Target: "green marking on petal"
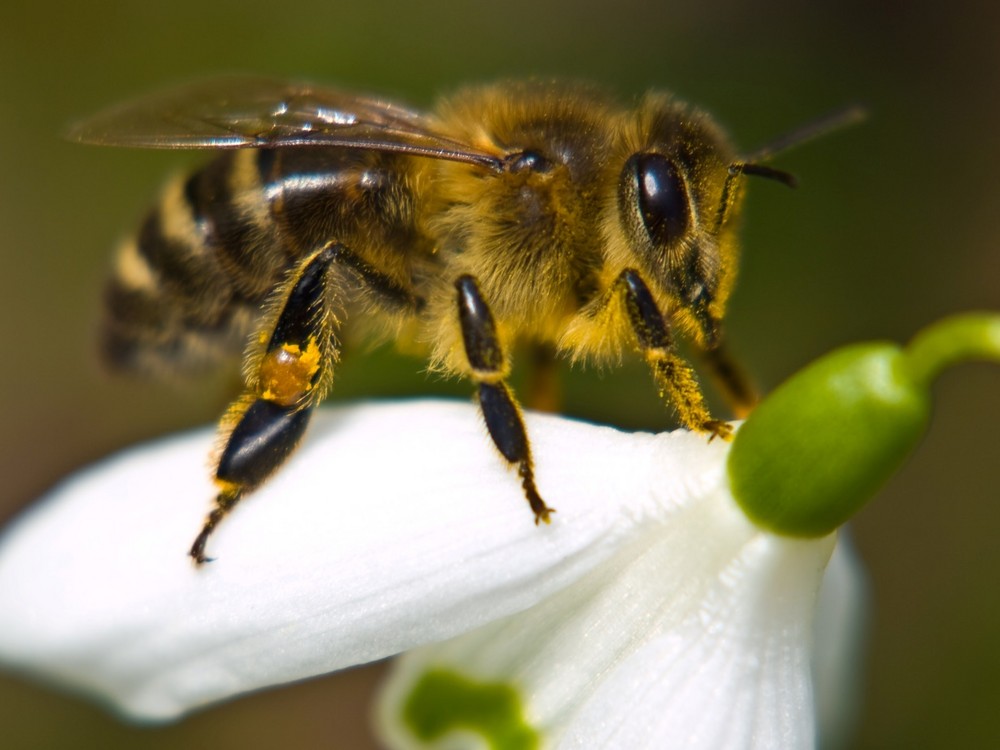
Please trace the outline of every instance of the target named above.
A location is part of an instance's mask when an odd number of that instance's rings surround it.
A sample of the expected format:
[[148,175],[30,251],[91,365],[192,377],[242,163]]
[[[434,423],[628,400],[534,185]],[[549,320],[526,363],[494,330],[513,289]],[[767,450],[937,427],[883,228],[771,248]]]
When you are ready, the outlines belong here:
[[762,527],[783,535],[813,537],[829,534],[852,517],[900,466],[924,434],[931,410],[931,382],[947,367],[970,360],[1000,361],[1000,314],[972,313],[951,317],[926,328],[905,348],[889,343],[861,344],[840,349],[814,362],[781,385],[751,415],[736,435],[727,463],[732,493],[749,518]]
[[455,730],[464,730],[474,732],[482,736],[492,750],[532,750],[540,746],[539,733],[525,721],[519,692],[510,684],[477,682],[453,671],[442,669],[433,669],[426,671],[413,687],[403,708],[403,720],[417,739],[428,742],[438,739]]

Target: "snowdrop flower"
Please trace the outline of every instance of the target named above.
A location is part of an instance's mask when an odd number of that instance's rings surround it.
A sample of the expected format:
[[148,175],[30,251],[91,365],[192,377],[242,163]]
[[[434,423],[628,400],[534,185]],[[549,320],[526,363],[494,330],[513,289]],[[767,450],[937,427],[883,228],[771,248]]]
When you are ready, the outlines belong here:
[[[0,543],[0,662],[100,697],[126,716],[165,721],[233,695],[407,652],[398,663],[377,707],[377,732],[390,747],[467,747],[476,737],[494,748],[811,747],[820,721],[840,723],[849,711],[849,627],[857,618],[858,575],[836,532],[902,459],[926,421],[929,381],[940,367],[961,357],[940,343],[956,333],[947,327],[919,338],[903,356],[897,347],[867,347],[821,360],[774,394],[741,429],[733,446],[688,433],[630,434],[550,416],[528,415],[540,488],[558,513],[551,525],[535,527],[514,475],[497,459],[472,406],[438,401],[366,405],[323,411],[286,469],[238,507],[212,538],[214,562],[198,570],[185,554],[213,492],[203,464],[212,433],[198,432],[131,451],[73,478],[6,532]],[[977,321],[991,347],[1000,352],[1000,324]],[[865,429],[843,450],[845,429],[856,431],[860,414]],[[968,357],[985,350],[961,337]]]
[[[214,437],[207,430],[129,452],[70,481],[8,532],[0,550],[0,653],[4,662],[33,670],[102,697],[127,715],[142,719],[168,719],[221,698],[374,660],[474,631],[439,647],[441,652],[417,652],[394,679],[389,696],[402,697],[414,677],[420,678],[422,653],[453,679],[509,685],[521,713],[507,718],[535,736],[599,737],[592,732],[615,717],[640,732],[651,715],[660,726],[729,732],[761,727],[762,739],[813,736],[810,659],[812,614],[821,576],[835,543],[832,535],[813,542],[785,539],[755,528],[725,492],[725,443],[678,431],[662,435],[630,434],[547,416],[529,416],[540,485],[559,512],[552,524],[535,527],[515,477],[497,459],[472,405],[436,402],[380,404],[322,411],[300,453],[270,484],[240,505],[212,540],[216,561],[197,570],[185,554],[212,494],[203,458]],[[387,727],[392,725],[392,697],[381,708]]]

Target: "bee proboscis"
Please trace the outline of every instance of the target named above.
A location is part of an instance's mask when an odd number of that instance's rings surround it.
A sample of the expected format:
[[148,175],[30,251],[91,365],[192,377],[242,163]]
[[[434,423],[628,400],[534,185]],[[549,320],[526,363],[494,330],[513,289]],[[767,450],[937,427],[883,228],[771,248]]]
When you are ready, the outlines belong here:
[[[222,418],[214,474],[218,497],[189,554],[202,564],[209,535],[228,511],[278,469],[300,441],[312,411],[330,390],[345,331],[373,338],[395,338],[426,351],[432,368],[472,379],[491,440],[517,473],[537,524],[552,513],[536,486],[531,448],[517,399],[507,383],[511,352],[519,343],[575,361],[616,362],[626,347],[638,348],[663,396],[687,428],[728,439],[731,427],[710,415],[692,369],[676,352],[678,332],[698,351],[736,413],[746,413],[756,396],[724,346],[722,320],[735,279],[738,251],[736,231],[745,174],[792,182],[788,174],[761,164],[776,148],[741,158],[711,118],[662,92],[650,92],[630,108],[588,85],[538,81],[509,82],[459,91],[427,112],[333,89],[261,78],[231,77],[194,84],[118,107],[81,124],[70,135],[78,141],[122,146],[219,150],[217,157],[195,173],[172,181],[136,236],[122,246],[107,290],[102,345],[105,361],[118,368],[158,373],[189,370],[244,348],[244,390]],[[851,109],[775,143],[783,147],[857,117]]]

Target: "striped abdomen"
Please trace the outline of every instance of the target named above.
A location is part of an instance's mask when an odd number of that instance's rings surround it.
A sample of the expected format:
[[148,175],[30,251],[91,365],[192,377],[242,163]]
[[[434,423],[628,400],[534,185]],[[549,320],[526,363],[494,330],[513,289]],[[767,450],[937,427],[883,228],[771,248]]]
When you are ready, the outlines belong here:
[[162,372],[191,370],[224,356],[239,353],[257,322],[263,303],[294,262],[330,239],[348,243],[354,252],[406,284],[414,248],[421,244],[413,227],[413,202],[406,173],[407,162],[400,157],[357,150],[302,148],[266,151],[242,150],[225,152],[190,177],[171,181],[136,236],[122,246],[107,291],[101,345],[105,362],[117,369]]

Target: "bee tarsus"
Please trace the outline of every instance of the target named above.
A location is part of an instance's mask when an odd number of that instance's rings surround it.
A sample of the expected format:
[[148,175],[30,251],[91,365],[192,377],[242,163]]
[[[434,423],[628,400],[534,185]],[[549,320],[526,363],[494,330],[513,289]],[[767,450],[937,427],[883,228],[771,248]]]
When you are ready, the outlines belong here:
[[219,522],[240,499],[242,493],[237,487],[229,487],[220,492],[216,498],[216,506],[208,515],[203,527],[190,548],[189,554],[198,566],[216,559],[205,555],[205,549],[209,536]]

